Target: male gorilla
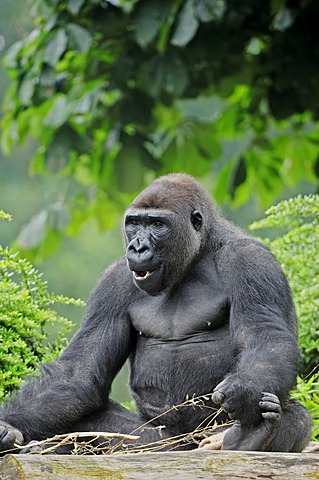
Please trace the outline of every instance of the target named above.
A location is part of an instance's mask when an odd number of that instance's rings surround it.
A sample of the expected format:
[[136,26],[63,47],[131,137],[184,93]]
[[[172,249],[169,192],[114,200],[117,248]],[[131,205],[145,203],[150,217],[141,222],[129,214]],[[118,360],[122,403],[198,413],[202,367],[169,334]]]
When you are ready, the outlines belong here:
[[[207,405],[217,408],[221,406],[236,423],[226,434],[222,448],[297,452],[302,450],[309,440],[311,425],[310,415],[301,405],[288,399],[289,391],[294,387],[299,359],[296,318],[288,284],[278,264],[268,249],[221,217],[207,193],[192,177],[182,174],[171,174],[157,179],[137,197],[126,212],[124,222],[126,256],[114,262],[102,275],[90,297],[83,324],[59,359],[43,367],[41,377],[28,381],[19,393],[5,403],[1,410],[0,445],[2,450],[10,448],[17,441],[26,443],[33,439],[44,439],[53,435],[73,431],[102,431],[130,433],[149,420],[152,428],[137,430],[142,443],[191,431],[211,419],[211,408],[172,408],[189,398],[213,392]],[[128,357],[130,361],[130,385],[139,413],[130,412],[109,399],[112,381]],[[223,412],[218,419],[224,420],[227,414]],[[153,428],[165,424],[166,430]],[[154,419],[169,409],[167,414]]]

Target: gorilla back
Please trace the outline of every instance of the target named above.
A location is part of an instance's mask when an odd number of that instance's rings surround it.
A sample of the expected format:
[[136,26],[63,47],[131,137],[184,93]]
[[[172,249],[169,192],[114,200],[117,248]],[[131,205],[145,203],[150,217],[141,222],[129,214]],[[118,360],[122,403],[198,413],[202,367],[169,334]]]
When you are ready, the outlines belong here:
[[[222,407],[241,429],[230,429],[224,448],[240,448],[260,450],[299,451],[308,443],[312,422],[305,408],[289,400],[289,392],[294,385],[299,361],[296,318],[288,283],[276,260],[267,248],[221,217],[205,190],[193,178],[183,174],[172,174],[157,179],[136,198],[125,214],[123,227],[127,256],[118,260],[105,271],[91,294],[83,324],[65,351],[57,361],[44,367],[40,378],[29,381],[21,391],[3,406],[1,414],[4,423],[0,430],[2,448],[12,445],[18,428],[26,441],[72,430],[103,430],[129,433],[148,421],[151,427],[166,424],[164,437],[190,431],[211,420],[212,408]],[[131,365],[130,384],[139,413],[129,412],[108,399],[112,381],[128,357]],[[191,397],[211,393],[207,408],[171,408]],[[153,441],[160,437],[156,428],[142,428],[140,442]]]

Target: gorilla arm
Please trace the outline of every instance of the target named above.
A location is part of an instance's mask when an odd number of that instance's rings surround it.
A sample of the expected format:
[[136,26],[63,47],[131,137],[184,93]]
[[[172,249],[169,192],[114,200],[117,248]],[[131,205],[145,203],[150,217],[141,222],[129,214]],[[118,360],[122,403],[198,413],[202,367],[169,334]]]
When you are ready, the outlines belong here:
[[232,418],[240,421],[242,425],[257,424],[262,420],[259,404],[263,392],[269,392],[278,396],[280,402],[286,399],[290,390],[294,386],[299,360],[296,320],[291,294],[287,281],[277,262],[267,249],[253,240],[248,239],[235,242],[223,248],[218,259],[218,269],[230,303],[230,334],[236,356],[232,372],[214,389],[213,402],[222,405]]
[[6,402],[0,411],[0,419],[9,424],[0,426],[0,450],[12,446],[16,439],[21,442],[21,437],[15,434],[13,426],[21,431],[25,442],[35,439],[41,439],[67,431],[69,426],[82,417],[106,405],[112,381],[122,366],[132,350],[132,343],[134,336],[130,322],[126,314],[128,304],[132,297],[125,260],[120,259],[105,271],[89,299],[86,315],[81,327],[59,359],[52,363],[43,366],[40,378],[29,379],[20,391]]

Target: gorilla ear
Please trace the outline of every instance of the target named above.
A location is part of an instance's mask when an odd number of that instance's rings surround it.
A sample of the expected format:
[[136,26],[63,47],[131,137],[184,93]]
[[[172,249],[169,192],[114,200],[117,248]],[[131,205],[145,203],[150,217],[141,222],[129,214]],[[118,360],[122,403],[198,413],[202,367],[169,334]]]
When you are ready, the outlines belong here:
[[196,231],[199,231],[202,225],[202,221],[203,221],[202,215],[198,211],[194,210],[191,214],[191,221],[193,226]]

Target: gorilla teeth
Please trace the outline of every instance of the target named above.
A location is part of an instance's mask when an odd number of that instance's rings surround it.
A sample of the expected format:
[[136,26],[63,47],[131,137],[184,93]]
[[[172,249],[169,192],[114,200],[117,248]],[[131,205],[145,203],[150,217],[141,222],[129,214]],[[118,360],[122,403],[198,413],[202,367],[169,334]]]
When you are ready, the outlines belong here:
[[134,271],[133,273],[136,278],[144,278],[148,277],[151,272],[146,270],[144,271]]

